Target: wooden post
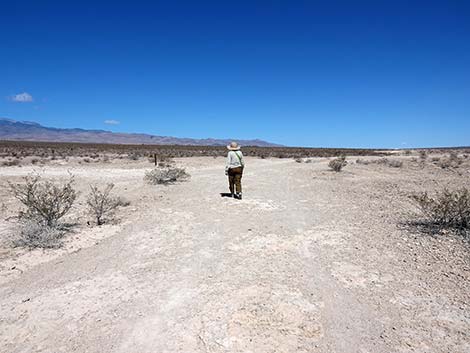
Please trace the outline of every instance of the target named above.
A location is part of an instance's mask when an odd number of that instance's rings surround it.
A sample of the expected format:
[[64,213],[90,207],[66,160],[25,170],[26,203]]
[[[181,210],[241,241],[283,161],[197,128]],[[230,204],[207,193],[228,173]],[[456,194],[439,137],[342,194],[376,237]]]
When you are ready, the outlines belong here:
[[157,155],[158,154],[154,153],[154,165],[157,166]]

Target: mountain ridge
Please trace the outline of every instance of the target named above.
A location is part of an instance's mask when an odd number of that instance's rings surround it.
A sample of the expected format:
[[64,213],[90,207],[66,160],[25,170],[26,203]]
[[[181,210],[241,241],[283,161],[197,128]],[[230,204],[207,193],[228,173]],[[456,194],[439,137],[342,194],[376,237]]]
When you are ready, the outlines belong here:
[[[53,142],[103,143],[116,144],[137,144],[160,145],[190,145],[213,146],[225,146],[233,139],[221,139],[207,138],[201,139],[154,135],[142,133],[122,133],[105,130],[99,130],[76,128],[64,128],[46,127],[36,122],[28,121],[19,121],[12,119],[0,117],[0,140],[30,141]],[[273,143],[258,139],[239,140],[235,139],[238,143],[245,146],[278,147],[283,145]]]

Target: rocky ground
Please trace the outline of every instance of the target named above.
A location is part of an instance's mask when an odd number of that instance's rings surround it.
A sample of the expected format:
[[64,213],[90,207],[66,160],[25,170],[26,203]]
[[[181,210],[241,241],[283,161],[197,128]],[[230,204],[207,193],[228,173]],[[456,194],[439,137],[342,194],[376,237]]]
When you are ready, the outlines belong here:
[[[76,188],[82,192],[68,220],[76,224],[60,249],[32,250],[11,247],[10,242],[17,228],[18,203],[10,196],[7,181],[16,182],[38,167],[0,167],[0,234],[3,244],[0,252],[0,351],[9,353],[30,352],[117,352],[127,353],[180,352],[371,352],[443,352],[462,353],[470,351],[470,254],[468,244],[462,238],[451,233],[427,235],[405,224],[415,210],[408,197],[412,192],[470,185],[470,170],[465,163],[458,168],[441,168],[429,162],[421,163],[406,155],[402,168],[393,168],[383,164],[357,164],[354,157],[341,173],[329,172],[327,159],[313,158],[309,164],[280,159],[248,159],[243,181],[244,197],[242,201],[219,196],[227,190],[223,158],[190,158],[176,160],[192,175],[189,181],[165,187],[145,184],[142,176],[151,167],[147,161],[116,161],[86,164],[56,162],[43,167],[44,178],[64,179],[69,171],[76,177]],[[115,193],[130,201],[130,206],[120,209],[114,222],[99,227],[86,224],[90,219],[85,212],[85,199],[90,183],[108,183],[115,183]]]

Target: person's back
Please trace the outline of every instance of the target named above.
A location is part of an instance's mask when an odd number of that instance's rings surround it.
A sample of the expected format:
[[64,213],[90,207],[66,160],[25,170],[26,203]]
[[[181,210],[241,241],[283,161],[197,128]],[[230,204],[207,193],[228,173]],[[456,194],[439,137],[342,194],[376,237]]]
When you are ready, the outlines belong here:
[[227,157],[227,161],[225,169],[226,175],[228,175],[229,181],[229,185],[230,193],[235,197],[242,200],[242,191],[241,182],[243,171],[245,165],[242,152],[241,153],[240,148],[236,142],[233,142],[227,147],[229,150]]

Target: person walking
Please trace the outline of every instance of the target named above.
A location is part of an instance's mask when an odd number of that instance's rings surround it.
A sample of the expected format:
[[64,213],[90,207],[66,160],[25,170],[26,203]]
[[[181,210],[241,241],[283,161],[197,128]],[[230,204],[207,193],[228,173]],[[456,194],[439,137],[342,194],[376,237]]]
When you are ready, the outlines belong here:
[[240,149],[240,146],[236,142],[232,142],[227,146],[228,152],[226,167],[225,168],[225,174],[228,175],[229,187],[231,196],[236,198],[240,200],[242,199],[242,189],[241,182],[243,171],[245,165],[243,155]]

